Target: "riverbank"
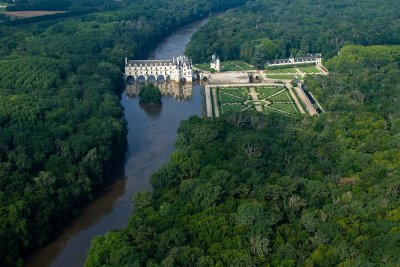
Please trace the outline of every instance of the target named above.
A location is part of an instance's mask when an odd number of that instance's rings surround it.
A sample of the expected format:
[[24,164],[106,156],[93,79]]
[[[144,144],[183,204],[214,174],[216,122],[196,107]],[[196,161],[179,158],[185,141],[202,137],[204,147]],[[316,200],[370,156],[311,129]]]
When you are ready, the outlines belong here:
[[[121,99],[121,105],[124,107],[128,130],[128,150],[125,157],[124,175],[116,183],[109,186],[104,190],[103,195],[92,202],[82,211],[81,215],[73,224],[66,228],[61,236],[32,256],[26,266],[33,267],[51,266],[58,267],[70,267],[72,261],[76,267],[83,264],[92,238],[96,235],[103,234],[110,230],[124,227],[132,213],[131,202],[132,194],[139,191],[152,189],[148,180],[152,172],[153,172],[164,164],[174,150],[174,141],[176,137],[176,131],[181,121],[192,115],[201,116],[202,107],[201,86],[195,83],[191,89],[183,91],[191,94],[177,100],[173,97],[163,98],[163,106],[159,109],[149,109],[140,104],[137,98],[130,97],[123,93]],[[208,20],[206,19],[188,25],[176,31],[161,42],[157,48],[150,54],[149,58],[164,59],[183,54],[184,49],[192,34]]]
[[[2,164],[0,174],[1,189],[0,226],[0,266],[22,265],[24,256],[45,245],[61,229],[80,213],[80,209],[92,200],[94,191],[99,189],[109,177],[104,177],[107,169],[112,166],[113,152],[126,142],[126,127],[120,102],[121,62],[126,55],[136,58],[146,54],[164,37],[182,24],[197,18],[207,17],[210,12],[232,5],[230,1],[216,1],[209,5],[200,5],[193,9],[197,1],[187,0],[183,2],[176,0],[163,1],[149,0],[140,6],[124,2],[126,8],[78,17],[35,23],[30,26],[1,24],[0,66],[2,73],[0,78],[1,134],[1,156]],[[135,24],[129,23],[139,19],[140,23]],[[119,155],[125,155],[122,148]]]

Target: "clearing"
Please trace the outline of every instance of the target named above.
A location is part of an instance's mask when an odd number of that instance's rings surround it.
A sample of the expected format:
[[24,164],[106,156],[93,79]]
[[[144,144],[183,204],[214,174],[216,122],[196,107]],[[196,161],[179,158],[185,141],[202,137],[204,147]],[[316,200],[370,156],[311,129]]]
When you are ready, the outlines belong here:
[[14,17],[19,18],[25,18],[42,16],[47,15],[51,15],[63,13],[65,13],[68,11],[6,11],[8,12],[4,12],[0,13],[3,14]]

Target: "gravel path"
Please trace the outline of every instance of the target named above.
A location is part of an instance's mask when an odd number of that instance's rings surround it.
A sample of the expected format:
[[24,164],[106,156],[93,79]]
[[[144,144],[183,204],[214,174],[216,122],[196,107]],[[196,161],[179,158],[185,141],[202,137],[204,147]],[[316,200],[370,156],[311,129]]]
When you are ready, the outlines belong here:
[[[255,89],[254,87],[250,87],[250,91],[249,95],[251,96],[252,100],[256,100],[254,101],[260,100],[258,96],[258,94]],[[262,106],[260,106],[256,105],[255,107],[258,112],[262,112],[263,111]]]
[[213,117],[212,108],[211,93],[210,91],[211,89],[209,85],[208,85],[206,86],[205,87],[205,93],[206,109],[206,115],[208,118],[212,118]]
[[216,118],[220,116],[219,108],[218,103],[216,89],[214,88],[213,87],[212,92],[214,107],[214,115]]
[[296,92],[305,106],[307,110],[307,112],[311,115],[318,115],[317,111],[315,109],[307,97],[304,93],[299,87],[295,87]]
[[292,97],[295,102],[295,103],[301,114],[305,114],[306,113],[303,108],[303,107],[296,96],[295,92],[294,92],[292,87],[289,81],[286,85]]

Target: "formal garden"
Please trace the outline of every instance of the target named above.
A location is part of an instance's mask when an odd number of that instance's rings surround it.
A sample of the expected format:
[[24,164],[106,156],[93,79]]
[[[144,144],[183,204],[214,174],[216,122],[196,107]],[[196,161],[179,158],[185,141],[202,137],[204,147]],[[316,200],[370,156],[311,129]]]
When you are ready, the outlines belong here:
[[315,66],[310,66],[306,67],[299,67],[298,69],[302,72],[308,74],[321,74],[321,71]]
[[271,79],[275,79],[292,80],[292,79],[304,77],[306,75],[318,74],[322,74],[322,72],[314,65],[304,66],[300,66],[296,67],[295,65],[291,65],[289,66],[283,66],[267,67],[265,73],[267,77]]
[[221,71],[241,71],[252,70],[256,69],[251,65],[243,61],[237,60],[233,61],[222,61],[222,67]]
[[229,112],[242,111],[250,109],[266,113],[275,112],[291,116],[298,114],[300,114],[287,88],[283,86],[248,86],[244,87],[216,87],[218,107],[221,114],[225,114]]

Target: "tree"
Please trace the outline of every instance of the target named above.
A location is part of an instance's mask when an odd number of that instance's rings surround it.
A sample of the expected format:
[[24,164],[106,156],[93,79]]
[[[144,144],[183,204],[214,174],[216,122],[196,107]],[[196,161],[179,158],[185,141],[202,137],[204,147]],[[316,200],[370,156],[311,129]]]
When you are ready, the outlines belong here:
[[142,85],[139,91],[139,93],[140,101],[144,103],[155,104],[160,104],[162,103],[161,98],[162,100],[162,96],[159,88],[152,84],[144,84],[146,85]]

